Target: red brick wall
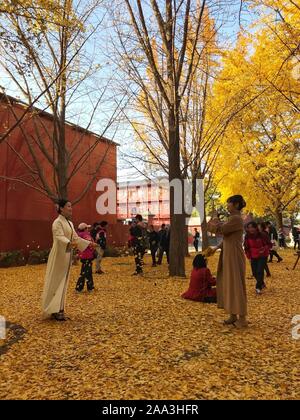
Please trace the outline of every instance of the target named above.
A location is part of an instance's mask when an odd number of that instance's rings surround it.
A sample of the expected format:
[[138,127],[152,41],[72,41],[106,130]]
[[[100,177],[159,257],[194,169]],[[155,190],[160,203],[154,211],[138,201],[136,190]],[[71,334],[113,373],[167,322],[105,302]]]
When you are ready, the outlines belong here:
[[[56,216],[54,205],[51,200],[39,192],[16,181],[0,180],[0,252],[15,249],[21,249],[33,243],[39,242],[41,247],[49,246],[51,241],[51,225]],[[96,189],[96,185],[99,179],[108,178],[116,181],[117,173],[117,166],[116,145],[110,142],[100,141],[96,146],[95,150],[71,181],[69,187],[69,197],[70,201],[74,200],[81,192],[94,171],[97,162],[104,159],[95,181],[92,184],[89,191],[85,196],[74,208],[74,220],[76,224],[80,222],[93,223],[94,221],[105,220],[112,224],[116,223],[116,215],[100,216],[96,210],[96,201],[100,194]],[[9,177],[20,177],[27,182],[32,183],[32,179],[26,166],[11,148],[12,147],[25,159],[28,164],[32,165],[32,160],[21,129],[17,128],[11,134],[9,140],[10,147],[4,142],[0,144],[0,174]],[[83,155],[90,145],[94,144],[96,137],[91,134],[83,134],[73,126],[66,124],[66,141],[69,147],[74,147],[75,143],[80,140],[79,146],[74,155],[71,166]],[[0,131],[4,131],[15,121],[15,117],[5,104],[0,103]],[[44,175],[51,186],[53,183],[53,169],[45,157],[38,148],[35,148],[38,160],[42,163]],[[33,120],[29,119],[22,125],[25,132],[35,135]],[[42,124],[40,130],[40,135],[43,139],[46,148],[51,153],[49,138],[45,134]],[[51,132],[52,122],[48,117],[42,117],[44,126]],[[13,111],[19,116],[23,111],[22,106],[16,105]]]

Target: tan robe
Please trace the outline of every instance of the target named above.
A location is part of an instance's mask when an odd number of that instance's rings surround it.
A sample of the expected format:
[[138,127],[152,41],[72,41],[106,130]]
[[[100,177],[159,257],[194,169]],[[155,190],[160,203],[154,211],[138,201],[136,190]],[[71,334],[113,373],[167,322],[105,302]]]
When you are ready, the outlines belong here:
[[80,251],[86,249],[90,242],[80,238],[75,231],[73,224],[64,217],[61,214],[53,223],[52,227],[53,239],[53,245],[49,257],[47,265],[44,289],[42,299],[42,308],[44,317],[47,317],[52,314],[64,310],[69,277],[69,274],[72,261],[72,252],[70,242],[74,241]]
[[243,246],[243,220],[240,214],[229,216],[227,222],[218,227],[209,226],[209,230],[213,233],[223,233],[222,249],[219,260],[217,275],[217,295],[218,307],[224,309],[229,314],[234,314],[243,316],[247,315],[247,305],[246,282],[245,278],[246,274],[246,261]]

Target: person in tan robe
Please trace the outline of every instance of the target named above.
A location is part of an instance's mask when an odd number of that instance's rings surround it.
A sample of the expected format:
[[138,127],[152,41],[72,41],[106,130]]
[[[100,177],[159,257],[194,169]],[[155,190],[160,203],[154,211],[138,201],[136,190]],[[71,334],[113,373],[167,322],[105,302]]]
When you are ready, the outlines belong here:
[[218,307],[224,309],[230,316],[228,320],[223,322],[227,325],[233,325],[239,328],[247,327],[247,305],[246,282],[245,278],[246,274],[246,261],[243,246],[243,233],[244,229],[243,220],[241,216],[241,210],[246,204],[242,196],[236,195],[228,199],[227,206],[230,215],[227,222],[223,223],[217,218],[213,218],[208,224],[208,230],[213,233],[218,233],[223,235],[223,241],[219,246],[221,252],[218,265],[217,276],[217,293]]
[[72,204],[66,200],[60,200],[58,206],[58,211],[59,215],[52,225],[53,241],[53,245],[48,260],[46,272],[44,288],[42,298],[42,309],[44,318],[51,317],[57,320],[62,321],[66,320],[64,312],[70,269],[72,261],[72,253],[74,248],[77,248],[81,251],[85,250],[89,245],[93,245],[91,242],[83,239],[78,236],[70,219],[72,215]]

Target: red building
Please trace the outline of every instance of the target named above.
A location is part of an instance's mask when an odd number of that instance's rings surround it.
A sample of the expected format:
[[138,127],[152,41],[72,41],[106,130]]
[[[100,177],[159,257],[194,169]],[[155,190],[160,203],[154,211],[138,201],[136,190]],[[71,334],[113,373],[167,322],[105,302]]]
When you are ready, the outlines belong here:
[[118,220],[125,221],[128,219],[132,219],[136,214],[141,214],[146,219],[150,219],[149,221],[155,225],[159,225],[163,223],[168,224],[170,223],[169,189],[160,184],[158,179],[158,183],[145,181],[135,182],[137,181],[120,183],[119,182],[117,190],[117,210]]
[[[1,134],[7,132],[8,128],[13,126],[28,107],[24,103],[3,94],[0,98],[0,251],[42,248],[48,248],[51,244],[51,224],[56,215],[54,203],[47,196],[27,185],[37,186],[36,181],[28,168],[35,165],[30,148],[34,150],[36,158],[42,168],[42,175],[53,188],[53,167],[37,145],[36,139],[37,125],[40,134],[39,141],[51,157],[53,145],[49,139],[49,133],[53,133],[53,116],[46,112],[32,108],[18,127],[14,129],[6,140],[1,141]],[[104,219],[114,226],[117,221],[117,215],[110,215],[100,216],[96,210],[96,201],[100,194],[96,189],[96,184],[100,178],[109,178],[116,182],[117,176],[117,144],[71,123],[66,123],[65,128],[66,145],[68,150],[75,150],[70,160],[70,171],[77,163],[80,169],[70,180],[68,191],[68,199],[73,200],[83,192],[97,165],[101,160],[101,165],[96,178],[78,204],[74,206],[74,225],[82,221],[89,223]],[[94,148],[93,153],[89,155],[81,167],[78,163],[89,148]]]

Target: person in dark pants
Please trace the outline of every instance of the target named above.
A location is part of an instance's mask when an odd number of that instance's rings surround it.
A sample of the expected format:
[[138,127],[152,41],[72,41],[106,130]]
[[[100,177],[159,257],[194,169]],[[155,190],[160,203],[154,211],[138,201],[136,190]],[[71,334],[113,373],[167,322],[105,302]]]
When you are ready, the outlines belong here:
[[145,253],[145,246],[144,242],[145,230],[142,216],[138,214],[135,218],[135,222],[130,229],[131,240],[133,252],[135,259],[136,270],[132,275],[143,275],[143,257]]
[[158,265],[161,265],[164,253],[166,253],[167,258],[167,262],[169,265],[169,256],[170,236],[170,231],[166,226],[165,224],[162,224],[161,229],[159,232],[159,246]]
[[273,259],[274,255],[277,259],[277,262],[281,262],[283,260],[281,256],[278,254],[276,250],[277,246],[278,236],[277,232],[275,228],[271,223],[272,222],[266,222],[267,230],[270,239],[272,244],[272,249],[270,250],[269,261],[267,262],[272,263],[273,261]]
[[[272,248],[272,244],[269,238],[269,236],[266,223],[262,222],[258,224],[259,231],[264,235],[265,235],[267,242],[268,240],[270,250],[269,251],[269,256]],[[268,265],[268,258],[266,261],[265,267],[266,277],[271,277],[271,274]]]
[[245,237],[244,246],[247,258],[251,261],[251,266],[253,274],[256,280],[256,293],[261,294],[262,290],[265,286],[264,279],[264,272],[268,255],[269,255],[270,245],[270,241],[267,235],[259,232],[258,226],[255,222],[251,222],[247,224],[247,233]]
[[106,229],[108,225],[107,221],[102,221],[99,225],[96,234],[95,240],[97,244],[96,253],[97,253],[96,260],[96,274],[104,274],[104,273],[101,268],[101,264],[107,245],[107,233]]
[[[95,256],[95,252],[93,247],[89,246],[89,247],[79,254],[80,260],[82,264],[80,276],[77,282],[76,287],[76,291],[81,293],[84,288],[85,280],[87,283],[87,290],[90,292],[94,290],[93,274],[92,270],[93,260]],[[78,236],[85,240],[92,241],[92,237],[89,231],[90,226],[85,223],[81,223],[78,228]]]
[[279,247],[282,248],[286,248],[285,236],[284,232],[282,228],[280,228],[278,232],[279,242]]
[[194,238],[193,236],[194,242],[193,242],[196,252],[198,253],[199,246],[200,234],[196,227],[194,230]]
[[153,225],[150,226],[149,236],[150,248],[152,259],[152,267],[154,267],[157,265],[156,258],[156,254],[158,249],[159,243],[159,236],[157,230],[156,232]]
[[292,234],[294,242],[294,249],[295,251],[298,245],[298,250],[300,250],[300,229],[295,226],[294,225],[292,232]]

